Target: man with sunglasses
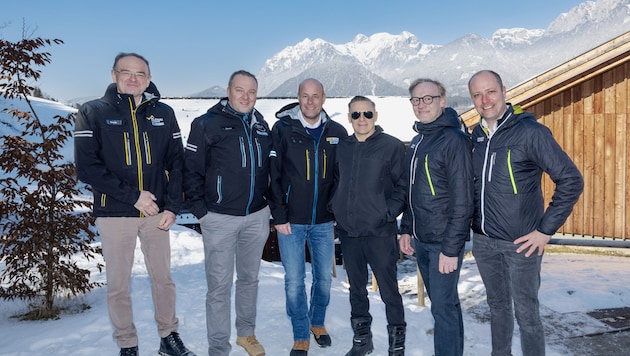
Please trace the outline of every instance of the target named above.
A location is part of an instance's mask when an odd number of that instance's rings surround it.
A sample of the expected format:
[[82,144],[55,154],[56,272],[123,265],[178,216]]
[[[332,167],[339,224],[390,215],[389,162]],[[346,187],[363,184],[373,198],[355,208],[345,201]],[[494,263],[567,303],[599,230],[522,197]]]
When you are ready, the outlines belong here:
[[465,243],[470,237],[470,223],[473,207],[473,188],[471,150],[472,146],[468,135],[460,129],[460,121],[456,112],[446,105],[446,91],[443,85],[435,80],[421,78],[414,81],[409,87],[410,101],[417,120],[413,129],[419,134],[414,137],[406,154],[405,166],[409,173],[407,207],[401,222],[400,249],[406,254],[416,254],[416,261],[424,282],[431,304],[431,310],[434,320],[434,355],[439,356],[455,356],[463,354],[464,342],[463,318],[457,288]]
[[103,97],[83,104],[78,113],[75,125],[75,160],[78,178],[91,186],[94,198],[93,211],[101,240],[104,259],[106,263],[107,301],[110,319],[114,329],[113,335],[122,356],[138,356],[138,338],[132,315],[132,303],[130,295],[130,280],[137,240],[140,239],[143,254],[151,282],[152,295],[155,308],[154,315],[161,340],[159,351],[160,355],[194,355],[183,344],[177,332],[178,322],[176,315],[176,288],[171,277],[169,229],[175,222],[175,214],[179,212],[182,203],[183,149],[180,130],[172,108],[159,101],[160,95],[151,78],[148,60],[135,53],[121,53],[115,57],[111,73],[112,81]]
[[[277,235],[281,258],[285,273],[286,312],[292,323],[294,344],[290,356],[308,355],[310,333],[312,333],[318,346],[323,347],[331,346],[331,339],[324,325],[327,307],[329,303],[334,259],[334,217],[327,207],[334,185],[333,175],[336,149],[340,140],[347,136],[347,131],[342,125],[332,120],[322,108],[326,98],[323,86],[318,80],[310,78],[301,82],[298,89],[298,102],[286,105],[275,114],[278,119],[272,129],[273,144],[276,155],[271,158],[271,192],[269,202]],[[305,285],[305,242],[308,246],[313,270],[309,304]]]
[[382,300],[385,304],[389,342],[388,355],[404,355],[406,324],[404,318],[404,309],[397,282],[397,263],[399,255],[397,241],[397,218],[405,207],[406,185],[404,158],[405,146],[400,140],[383,132],[382,128],[376,125],[378,114],[375,109],[375,103],[367,97],[355,96],[349,103],[348,119],[355,133],[342,140],[338,148],[335,176],[338,183],[330,205],[335,217],[346,270],[350,286],[351,322],[354,333],[352,349],[345,355],[350,356],[361,356],[373,352],[373,346],[371,329],[372,317],[369,311],[369,301],[367,293],[368,264],[377,279]]

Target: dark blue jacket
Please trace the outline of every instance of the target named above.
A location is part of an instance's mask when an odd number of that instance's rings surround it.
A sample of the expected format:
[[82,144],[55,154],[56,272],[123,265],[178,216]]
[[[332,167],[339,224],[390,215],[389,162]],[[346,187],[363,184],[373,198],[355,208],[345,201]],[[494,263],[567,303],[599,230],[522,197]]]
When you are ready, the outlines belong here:
[[201,116],[193,120],[185,151],[184,190],[187,207],[197,218],[201,218],[209,211],[217,213],[238,216],[244,216],[258,211],[267,206],[267,198],[269,183],[269,157],[271,153],[272,139],[268,125],[260,113],[255,110],[247,114],[237,113],[227,103],[226,97]]
[[409,171],[407,207],[401,222],[401,233],[409,234],[423,243],[441,244],[441,252],[448,257],[458,256],[470,234],[470,224],[473,211],[473,175],[470,137],[460,129],[460,121],[455,110],[446,107],[444,111],[435,121],[425,124],[416,121],[413,129],[420,134],[414,137],[406,154],[406,166]]
[[74,135],[76,169],[80,180],[91,186],[94,197],[93,213],[97,217],[140,217],[141,213],[134,206],[142,190],[151,191],[157,198],[156,202],[160,209],[178,213],[182,203],[183,146],[179,127],[171,107],[158,101],[160,97],[158,90],[152,82],[148,87],[141,103],[137,107],[132,96],[118,93],[116,83],[111,83],[102,98],[82,104],[76,119]]
[[330,119],[326,113],[322,110],[322,132],[318,141],[310,135],[299,120],[299,114],[300,108],[298,103],[292,103],[282,108],[276,114],[278,120],[274,125],[272,131],[273,147],[276,154],[271,160],[271,184],[270,205],[274,223],[315,224],[329,222],[334,220],[333,214],[328,210],[328,205],[334,185],[334,163],[336,159],[336,149],[340,141],[348,136],[346,129],[338,123]]
[[[473,220],[473,231],[494,238],[512,241],[535,230],[552,236],[565,222],[583,190],[583,178],[576,166],[555,140],[547,127],[537,122],[533,115],[508,104],[508,109],[490,138],[481,124],[476,126],[472,133],[473,147],[473,161],[475,185],[475,208]],[[549,205],[545,211],[541,182],[542,172],[547,173],[555,184],[555,191]]]

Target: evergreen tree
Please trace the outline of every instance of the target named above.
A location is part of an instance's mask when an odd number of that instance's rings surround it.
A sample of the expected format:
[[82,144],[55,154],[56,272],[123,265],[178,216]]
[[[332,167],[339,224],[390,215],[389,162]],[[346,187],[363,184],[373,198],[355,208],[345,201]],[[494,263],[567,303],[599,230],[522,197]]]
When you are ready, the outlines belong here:
[[40,88],[39,87],[35,87],[33,91],[33,92],[32,96],[40,98],[45,98]]
[[[86,194],[85,187],[78,182],[73,162],[61,154],[61,149],[70,139],[75,114],[71,113],[64,117],[58,115],[53,118],[43,118],[39,116],[28,95],[36,89],[26,83],[38,81],[41,72],[35,67],[50,64],[50,53],[42,51],[42,47],[63,43],[64,41],[35,38],[12,42],[0,39],[0,95],[6,99],[23,99],[29,108],[26,112],[15,109],[0,108],[11,116],[22,130],[21,135],[6,134],[0,137],[0,254],[0,265],[5,265],[0,275],[0,298],[11,300],[16,298],[30,301],[31,311],[26,315],[30,318],[57,318],[60,310],[54,303],[56,299],[80,295],[102,284],[90,281],[90,271],[77,265],[74,256],[81,255],[89,260],[101,253],[100,247],[93,244],[95,236],[90,201],[76,198]],[[102,270],[102,263],[95,263],[98,270]]]

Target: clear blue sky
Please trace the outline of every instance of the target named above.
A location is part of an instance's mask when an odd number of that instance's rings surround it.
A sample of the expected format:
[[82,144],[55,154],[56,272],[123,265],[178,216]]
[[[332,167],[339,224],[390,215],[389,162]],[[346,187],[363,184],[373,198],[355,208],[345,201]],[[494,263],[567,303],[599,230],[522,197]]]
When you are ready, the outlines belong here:
[[235,70],[244,69],[256,74],[268,59],[286,47],[294,45],[306,38],[320,38],[336,44],[348,43],[359,33],[369,36],[381,32],[396,34],[407,31],[416,35],[421,43],[442,45],[472,32],[487,39],[496,29],[520,27],[530,29],[545,29],[556,17],[585,1],[579,0],[540,0],[520,1],[498,0],[481,1],[447,0],[419,1],[382,0],[264,1],[211,1],[207,0],[131,1],[5,0],[0,8],[0,38],[16,41],[22,38],[24,20],[30,37],[58,38],[66,43],[47,48],[52,55],[52,63],[43,68],[39,85],[43,91],[61,100],[102,95],[111,78],[109,74],[114,56],[121,51],[141,53],[149,60],[154,81],[163,96],[189,95],[215,85],[226,86],[229,75]]

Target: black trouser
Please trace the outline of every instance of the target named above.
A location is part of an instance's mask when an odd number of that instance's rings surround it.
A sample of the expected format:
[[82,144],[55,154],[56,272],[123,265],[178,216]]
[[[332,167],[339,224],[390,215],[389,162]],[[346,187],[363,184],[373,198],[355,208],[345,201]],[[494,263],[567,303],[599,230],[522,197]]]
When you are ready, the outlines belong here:
[[405,325],[404,316],[404,309],[401,296],[398,289],[397,276],[397,262],[399,255],[396,236],[386,237],[348,237],[345,231],[337,229],[341,244],[344,264],[350,285],[351,318],[371,317],[369,310],[369,302],[367,289],[368,275],[368,263],[377,281],[381,297],[385,305],[388,325]]

